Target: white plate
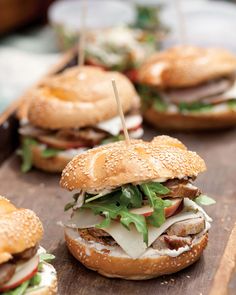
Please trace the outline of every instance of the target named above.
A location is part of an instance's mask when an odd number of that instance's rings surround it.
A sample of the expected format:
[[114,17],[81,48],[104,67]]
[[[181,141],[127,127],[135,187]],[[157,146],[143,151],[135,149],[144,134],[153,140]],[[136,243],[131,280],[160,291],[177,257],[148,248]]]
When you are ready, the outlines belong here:
[[[186,32],[186,42],[191,44],[205,46],[211,46],[224,47],[236,53],[236,5],[234,4],[221,1],[206,1],[198,0],[200,1],[192,0],[193,1],[182,0],[182,10],[184,17]],[[178,22],[174,5],[166,5],[161,16],[162,21],[172,30],[164,46],[169,46],[180,42],[180,38],[178,28]]]
[[[134,22],[136,14],[133,4],[126,1],[119,1],[117,0],[113,1],[107,0],[86,0],[87,10],[86,24],[87,28],[92,29],[105,28],[113,26],[128,25]],[[81,13],[83,5],[83,1],[75,0],[64,0],[56,2],[50,6],[48,14],[50,22],[54,24],[60,24],[70,30],[79,30],[81,23]]]

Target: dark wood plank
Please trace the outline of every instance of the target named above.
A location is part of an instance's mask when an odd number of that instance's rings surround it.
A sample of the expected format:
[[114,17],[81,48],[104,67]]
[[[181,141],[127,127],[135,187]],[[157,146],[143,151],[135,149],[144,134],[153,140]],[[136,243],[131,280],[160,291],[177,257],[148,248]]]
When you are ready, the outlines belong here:
[[[36,212],[44,223],[45,233],[42,243],[48,250],[53,252],[57,257],[54,264],[58,272],[60,294],[136,294],[193,295],[208,294],[213,279],[236,218],[236,192],[235,181],[236,167],[235,163],[236,141],[236,130],[227,130],[222,132],[187,134],[171,134],[182,140],[191,149],[197,151],[206,161],[209,170],[198,178],[197,182],[201,190],[218,200],[216,205],[206,208],[209,214],[215,219],[209,237],[209,245],[200,261],[175,275],[167,276],[147,281],[135,282],[104,278],[92,271],[86,269],[69,254],[65,246],[63,236],[63,229],[57,225],[58,221],[64,220],[68,215],[64,214],[63,209],[64,204],[70,200],[70,194],[59,188],[59,175],[50,175],[35,170],[25,175],[21,174],[19,167],[19,161],[15,156],[6,161],[0,169],[0,193],[6,196],[19,206],[30,208]],[[146,128],[146,138],[148,139],[160,133],[150,128]]]

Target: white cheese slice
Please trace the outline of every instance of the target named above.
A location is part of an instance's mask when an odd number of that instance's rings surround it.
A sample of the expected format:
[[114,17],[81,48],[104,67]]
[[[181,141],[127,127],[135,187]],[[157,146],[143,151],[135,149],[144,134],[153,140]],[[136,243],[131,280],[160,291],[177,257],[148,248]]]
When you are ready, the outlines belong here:
[[119,245],[129,256],[133,258],[137,258],[143,254],[146,250],[147,246],[146,245],[143,241],[143,236],[136,229],[134,225],[130,225],[130,230],[127,230],[121,223],[113,221],[110,226],[109,228],[104,228],[103,230],[110,234],[113,238]]
[[[133,258],[137,258],[141,256],[145,252],[147,248],[146,244],[143,241],[143,235],[138,232],[134,226],[131,226],[130,231],[129,231],[122,225],[118,222],[113,221],[109,228],[104,228],[103,230],[109,233],[113,238],[119,245],[129,256]],[[165,223],[161,227],[157,228],[152,226],[148,226],[149,235],[148,233],[149,246],[164,232],[172,225],[177,222],[189,219],[196,218],[203,215],[200,213],[188,212],[184,212],[176,215],[167,219]]]
[[236,99],[236,80],[235,82],[229,90],[222,94],[222,97],[230,99]]
[[97,224],[98,224],[105,219],[99,215],[95,215],[90,209],[84,209],[82,210],[77,210],[73,212],[72,217],[64,226],[72,228],[78,228],[82,229],[85,228],[89,228],[93,227]]
[[[107,132],[114,136],[116,136],[121,133],[120,132],[122,129],[122,124],[119,116],[117,116],[109,120],[101,122],[96,125],[97,127],[98,128]],[[139,115],[127,115],[129,116],[125,116],[125,118],[126,126],[128,130],[131,129],[138,127],[142,122],[142,117]]]

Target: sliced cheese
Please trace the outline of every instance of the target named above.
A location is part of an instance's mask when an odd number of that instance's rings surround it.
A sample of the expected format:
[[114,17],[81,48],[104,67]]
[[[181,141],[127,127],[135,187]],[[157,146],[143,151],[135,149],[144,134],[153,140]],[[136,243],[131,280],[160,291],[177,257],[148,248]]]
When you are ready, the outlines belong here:
[[[129,231],[123,226],[118,222],[113,221],[109,228],[104,228],[103,230],[109,233],[113,238],[119,245],[129,256],[133,258],[137,258],[141,256],[145,252],[147,248],[146,244],[143,241],[143,235],[138,232],[134,226],[131,227]],[[167,219],[165,223],[161,227],[157,228],[152,226],[148,226],[148,232],[149,230],[148,238],[148,242],[149,240],[148,247],[163,233],[172,225],[177,222],[202,216],[202,213],[187,212],[183,212],[176,215]]]
[[85,228],[89,228],[93,227],[98,224],[105,219],[99,215],[95,215],[90,209],[84,209],[82,210],[77,210],[73,212],[72,217],[64,226],[72,228],[78,228],[82,229]]
[[146,245],[143,241],[143,236],[136,229],[134,225],[130,225],[130,230],[127,230],[121,223],[113,221],[110,226],[109,228],[104,228],[103,230],[110,234],[113,238],[119,245],[129,256],[133,258],[137,258],[143,254],[146,250],[147,246]]
[[[103,230],[110,234],[117,243],[124,251],[129,256],[135,259],[143,255],[149,246],[170,227],[174,223],[190,219],[198,218],[204,216],[207,222],[211,222],[212,220],[205,212],[203,209],[194,202],[189,199],[185,198],[184,201],[184,206],[196,210],[196,212],[192,211],[183,212],[183,211],[178,214],[167,219],[163,225],[158,228],[148,225],[148,246],[143,242],[143,238],[142,234],[137,231],[134,225],[130,225],[130,230],[127,230],[120,222],[112,221],[108,228],[103,228]],[[104,218],[98,215],[94,215],[92,211],[88,209],[81,211],[75,211],[70,222],[71,223],[66,224],[67,227],[76,228],[86,228],[93,227],[97,224],[101,222]]]
[[[120,132],[122,129],[122,124],[119,116],[117,116],[109,120],[101,122],[96,125],[98,128],[107,132],[114,136],[116,136],[121,133]],[[142,122],[142,117],[139,115],[127,115],[129,116],[125,116],[125,120],[127,129],[132,129],[138,127]]]

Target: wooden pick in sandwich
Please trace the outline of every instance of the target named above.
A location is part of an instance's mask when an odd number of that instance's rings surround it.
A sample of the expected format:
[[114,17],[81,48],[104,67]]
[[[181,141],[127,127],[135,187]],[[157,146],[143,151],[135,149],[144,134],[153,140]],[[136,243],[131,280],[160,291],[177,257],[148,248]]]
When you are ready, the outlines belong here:
[[184,44],[186,44],[187,40],[187,36],[186,27],[185,18],[183,13],[181,0],[173,0],[174,2],[177,18],[178,23],[179,39],[179,43],[183,45]]
[[118,92],[115,80],[113,78],[112,80],[112,84],[117,105],[118,110],[120,118],[122,123],[124,135],[125,135],[125,140],[127,145],[130,144],[130,140],[128,132],[125,121],[121,103]]
[[86,26],[87,8],[87,1],[85,0],[83,0],[82,3],[81,24],[80,36],[79,40],[78,63],[79,66],[83,66],[84,65],[85,57],[85,47],[86,39],[85,41],[86,31]]

